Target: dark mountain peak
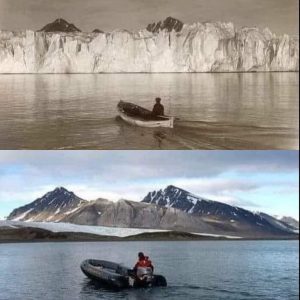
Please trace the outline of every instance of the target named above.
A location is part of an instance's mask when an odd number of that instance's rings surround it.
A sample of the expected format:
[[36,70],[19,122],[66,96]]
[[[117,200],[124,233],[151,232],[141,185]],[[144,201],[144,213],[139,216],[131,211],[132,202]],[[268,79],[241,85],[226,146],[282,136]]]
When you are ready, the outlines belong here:
[[74,209],[78,207],[87,201],[76,196],[73,192],[69,191],[63,187],[58,187],[53,190],[47,193],[41,197],[30,203],[24,206],[18,208],[12,211],[12,212],[8,217],[9,220],[27,220],[33,218],[41,213],[56,214],[60,213],[64,213],[70,210]]
[[95,29],[91,32],[96,33],[103,33],[105,32],[99,29]]
[[146,29],[151,32],[154,33],[156,33],[162,30],[166,30],[169,32],[171,32],[173,30],[177,31],[175,32],[179,32],[182,30],[183,26],[183,22],[182,22],[179,20],[172,17],[167,17],[164,21],[160,21],[156,23],[149,24]]
[[67,190],[66,188],[62,187],[56,187],[55,189],[45,194],[45,195],[35,201],[44,202],[42,203],[48,202],[53,203],[52,199],[53,201],[54,199],[56,203],[63,202],[69,202],[75,199],[81,199],[72,192]]
[[166,192],[179,192],[190,193],[185,190],[181,188],[177,187],[173,185],[169,185],[163,190]]
[[149,193],[142,201],[143,202],[154,204],[161,206],[170,207],[176,208],[184,211],[185,212],[194,212],[193,209],[197,204],[197,203],[202,201],[203,199],[192,194],[182,189],[172,185],[168,185],[164,190],[154,191]]
[[66,188],[62,187],[56,187],[53,191],[47,192],[50,193],[57,193],[70,194],[74,195],[74,193],[67,190]]
[[183,26],[183,23],[179,20],[170,16],[168,17],[164,20],[164,24],[167,25],[172,25],[174,27],[177,25],[182,24]]
[[165,189],[165,190],[169,190],[178,189],[176,186],[172,185],[168,185]]
[[57,23],[55,24],[61,24],[68,25],[69,23],[65,20],[61,18],[56,19],[53,23],[53,24]]
[[72,24],[61,18],[59,18],[54,21],[55,22],[50,23],[45,26],[40,30],[38,31],[51,32],[80,32],[81,30],[77,28],[74,24]]
[[63,199],[67,197],[69,198],[72,197],[76,197],[76,195],[72,192],[67,190],[66,188],[62,187],[57,187],[53,190],[48,192],[41,197],[36,200],[46,199],[50,199],[54,197],[60,197],[58,198]]

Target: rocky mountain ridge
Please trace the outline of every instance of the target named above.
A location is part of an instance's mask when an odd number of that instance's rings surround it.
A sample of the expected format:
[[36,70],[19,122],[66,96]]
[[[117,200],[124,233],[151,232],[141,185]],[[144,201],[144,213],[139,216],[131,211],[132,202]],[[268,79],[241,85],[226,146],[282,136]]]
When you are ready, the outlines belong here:
[[114,202],[104,199],[99,199],[92,201],[87,201],[80,198],[63,188],[58,188],[29,204],[15,210],[9,215],[8,220],[23,221],[61,222],[85,225],[131,228],[161,229],[191,232],[217,234],[250,237],[258,237],[282,235],[287,235],[295,233],[294,228],[285,224],[266,214],[253,213],[249,211],[222,203],[210,200],[203,199],[183,190],[173,186],[169,186],[164,190],[149,193],[141,202],[137,202],[126,200],[121,200]]
[[32,221],[58,221],[80,208],[84,204],[89,202],[78,197],[73,193],[62,187],[58,187],[52,191],[45,194],[45,195],[26,205],[13,210],[8,217],[8,220],[13,220],[17,221],[21,220]]
[[174,30],[175,32],[179,32],[182,30],[184,23],[177,19],[170,17],[169,17],[164,20],[165,21],[160,21],[156,23],[149,24],[146,29],[151,32],[153,33],[157,33],[162,30],[166,30],[169,32],[173,31]]

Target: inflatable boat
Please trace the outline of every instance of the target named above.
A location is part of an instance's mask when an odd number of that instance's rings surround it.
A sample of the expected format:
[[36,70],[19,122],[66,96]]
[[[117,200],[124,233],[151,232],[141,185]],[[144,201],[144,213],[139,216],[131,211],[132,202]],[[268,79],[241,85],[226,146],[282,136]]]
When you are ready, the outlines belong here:
[[118,104],[117,109],[118,107],[119,116],[126,122],[133,125],[144,127],[166,127],[173,128],[174,124],[174,117],[168,116],[154,116],[151,111],[132,103],[123,101],[121,100]]
[[167,282],[165,278],[161,275],[156,275],[146,270],[144,274],[140,274],[137,276],[131,269],[124,266],[123,265],[108,261],[91,259],[87,259],[81,263],[80,267],[83,273],[89,278],[93,280],[98,282],[103,285],[115,289],[122,289],[134,287],[134,288],[145,287],[150,287],[167,286]]

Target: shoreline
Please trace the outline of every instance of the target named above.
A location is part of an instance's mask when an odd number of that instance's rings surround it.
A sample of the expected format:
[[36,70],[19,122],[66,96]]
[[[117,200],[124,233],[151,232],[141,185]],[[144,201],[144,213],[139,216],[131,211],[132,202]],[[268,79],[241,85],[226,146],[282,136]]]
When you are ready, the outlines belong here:
[[42,243],[67,243],[82,242],[86,243],[89,242],[93,243],[98,242],[199,242],[204,241],[202,242],[212,241],[216,242],[223,241],[230,241],[228,242],[236,241],[240,241],[238,242],[245,241],[299,241],[299,238],[261,238],[262,239],[256,238],[258,239],[250,238],[247,238],[243,239],[201,239],[197,240],[193,239],[187,240],[177,240],[173,239],[173,240],[169,239],[161,240],[115,240],[62,240],[26,240],[28,241],[23,240],[17,241],[19,240],[7,241],[0,241],[0,245],[5,244],[21,244]]
[[66,235],[75,234],[75,237],[61,237],[62,232],[56,233],[51,232],[52,237],[25,239],[10,238],[2,239],[0,234],[0,244],[7,244],[14,243],[12,244],[25,243],[56,243],[63,242],[61,243],[76,242],[188,242],[215,241],[230,241],[228,242],[237,241],[293,241],[299,241],[299,235],[266,237],[249,237],[229,238],[218,236],[219,237],[207,236],[203,236],[189,233],[185,232],[172,232],[155,234],[151,233],[151,234],[146,233],[131,236],[124,237],[114,236],[88,235],[87,237],[76,237],[76,233],[71,233],[65,232],[62,234]]

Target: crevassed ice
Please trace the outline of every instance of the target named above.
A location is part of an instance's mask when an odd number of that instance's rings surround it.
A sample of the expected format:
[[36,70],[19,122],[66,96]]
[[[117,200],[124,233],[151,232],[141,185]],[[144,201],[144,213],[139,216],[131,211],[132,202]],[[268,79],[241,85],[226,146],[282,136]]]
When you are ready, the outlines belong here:
[[267,29],[249,28],[236,29],[232,23],[214,22],[216,23],[198,23],[184,26],[180,33],[174,31],[170,32],[163,30],[158,33],[151,33],[145,30],[134,32],[122,30],[117,30],[110,33],[51,33],[27,31],[16,32],[0,31],[0,73],[89,73],[112,72],[204,72],[295,71],[299,71],[299,54],[298,37],[292,37],[287,35],[276,36]]

